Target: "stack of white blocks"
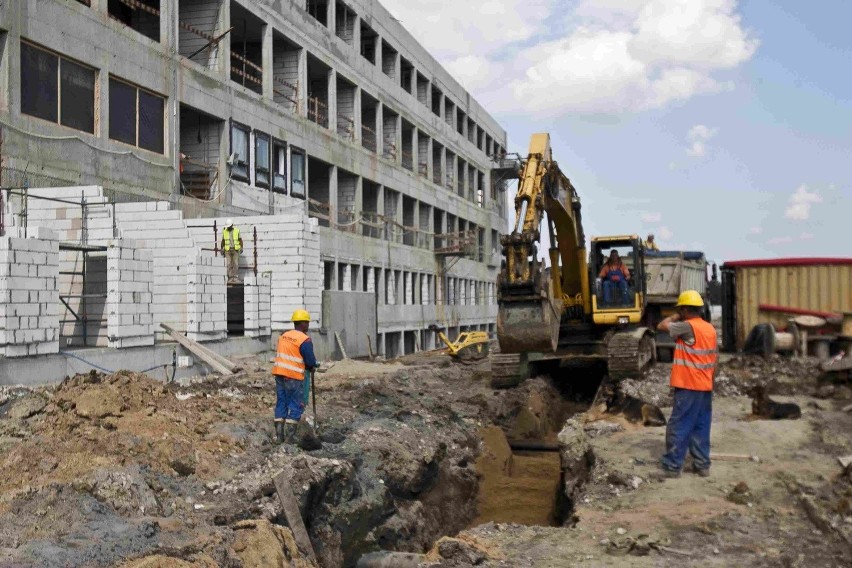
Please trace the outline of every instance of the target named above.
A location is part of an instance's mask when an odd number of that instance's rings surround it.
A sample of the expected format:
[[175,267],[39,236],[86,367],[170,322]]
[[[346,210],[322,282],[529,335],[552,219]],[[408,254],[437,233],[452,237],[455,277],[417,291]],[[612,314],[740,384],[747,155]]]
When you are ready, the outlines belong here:
[[227,291],[226,284],[227,276],[224,258],[208,252],[201,252],[188,258],[186,262],[187,270],[186,286],[187,294],[187,336],[197,342],[227,339]]
[[139,249],[134,241],[117,239],[109,242],[107,254],[108,289],[106,306],[107,316],[107,331],[110,347],[121,348],[154,345],[154,325],[152,312],[153,292],[153,256],[150,250]]
[[0,331],[0,351],[7,357],[16,357],[59,353],[59,297],[57,287],[59,267],[59,251],[55,233],[46,229],[30,227],[27,231],[29,238],[0,237]]
[[169,202],[145,202],[116,204],[116,214],[121,237],[129,239],[135,239],[138,247],[151,251],[153,259],[154,285],[153,289],[154,295],[151,310],[154,322],[155,333],[165,335],[164,331],[158,327],[160,323],[166,323],[179,332],[189,331],[189,318],[187,288],[188,276],[186,262],[188,257],[195,258],[199,251],[187,228],[182,212],[169,210]]
[[262,274],[257,277],[252,276],[244,278],[244,293],[245,297],[244,304],[245,334],[248,337],[269,337],[271,333],[271,291],[269,274]]
[[[290,318],[295,309],[305,309],[311,312],[313,325],[318,326],[321,313],[322,283],[322,265],[320,257],[319,231],[316,219],[309,218],[303,211],[295,209],[287,214],[244,217],[233,217],[236,226],[240,228],[244,244],[241,261],[242,266],[252,265],[254,252],[253,229],[257,228],[258,273],[269,273],[271,278],[271,327],[273,332],[292,328]],[[211,219],[187,219],[186,222],[199,247],[211,247],[213,239],[212,224],[216,222],[221,232],[225,218]],[[244,281],[253,274],[244,268],[240,273]]]

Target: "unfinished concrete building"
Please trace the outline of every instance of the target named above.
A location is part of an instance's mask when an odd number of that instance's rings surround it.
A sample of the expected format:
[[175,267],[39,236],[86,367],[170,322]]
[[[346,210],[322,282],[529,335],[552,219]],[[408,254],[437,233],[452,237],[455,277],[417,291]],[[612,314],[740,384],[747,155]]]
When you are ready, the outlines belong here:
[[[341,342],[350,357],[374,352],[389,357],[437,346],[429,325],[437,322],[453,334],[472,329],[493,331],[496,312],[494,286],[499,260],[499,234],[506,231],[506,196],[492,176],[495,159],[506,152],[506,132],[378,2],[363,0],[297,0],[289,3],[254,0],[41,0],[0,4],[0,113],[4,235],[1,269],[11,275],[17,257],[54,263],[25,276],[39,279],[44,312],[25,318],[33,332],[16,334],[9,326],[25,325],[18,313],[4,315],[5,355],[49,354],[75,346],[125,347],[151,345],[162,336],[161,322],[202,341],[215,342],[240,335],[268,347],[269,337],[289,327],[292,310],[303,305],[313,314],[313,336],[322,358],[341,356]],[[217,249],[224,217],[232,217],[245,235],[241,272],[246,287],[234,299],[224,285],[224,263]],[[31,283],[5,281],[0,294]]]

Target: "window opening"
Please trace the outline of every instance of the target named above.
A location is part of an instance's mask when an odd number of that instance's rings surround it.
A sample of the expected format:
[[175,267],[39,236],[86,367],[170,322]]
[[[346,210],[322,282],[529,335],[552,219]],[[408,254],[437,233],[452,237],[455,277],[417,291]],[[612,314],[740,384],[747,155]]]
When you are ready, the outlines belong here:
[[164,122],[165,98],[113,77],[109,78],[109,138],[157,153],[163,154],[165,143],[164,139],[165,131]]
[[287,188],[286,178],[287,158],[286,153],[287,147],[284,141],[273,140],[272,148],[273,166],[272,189],[277,192],[286,194],[286,186]]
[[232,177],[244,181],[249,181],[249,165],[250,161],[249,150],[249,144],[250,132],[248,128],[235,122],[231,122],[231,152],[229,158],[229,162]]
[[290,192],[292,196],[305,199],[305,155],[303,151],[291,147],[290,167],[291,173],[291,187]]
[[255,132],[255,186],[268,188],[270,183],[270,137],[266,134]]
[[95,70],[49,51],[40,48],[26,42],[21,42],[21,113],[94,134],[95,126]]
[[111,18],[120,22],[143,35],[157,42],[160,42],[160,0],[108,0],[108,13]]

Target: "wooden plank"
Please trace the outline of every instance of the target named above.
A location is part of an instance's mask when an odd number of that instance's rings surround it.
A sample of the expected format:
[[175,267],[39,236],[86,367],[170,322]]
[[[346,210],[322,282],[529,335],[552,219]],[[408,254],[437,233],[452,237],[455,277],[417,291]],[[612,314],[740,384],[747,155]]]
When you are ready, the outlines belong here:
[[712,451],[710,456],[711,460],[730,461],[750,461],[759,462],[760,460],[758,456],[754,455],[741,454],[723,453],[712,453]]
[[292,532],[297,545],[308,557],[312,561],[316,563],[317,559],[301,515],[297,502],[284,472],[283,471],[274,477],[274,483],[278,497],[284,512],[288,525]]
[[348,359],[343,342],[338,332],[334,331],[336,332],[334,334],[343,357],[343,359]]
[[224,375],[232,375],[238,367],[229,361],[185,336],[177,332],[168,325],[161,323],[160,327],[164,329],[174,340],[203,360],[218,372]]

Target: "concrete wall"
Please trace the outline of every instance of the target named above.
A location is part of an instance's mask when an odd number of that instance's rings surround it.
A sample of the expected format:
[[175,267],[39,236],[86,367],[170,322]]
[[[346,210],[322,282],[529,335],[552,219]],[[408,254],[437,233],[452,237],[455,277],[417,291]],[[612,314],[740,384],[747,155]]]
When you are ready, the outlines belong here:
[[244,305],[245,335],[249,337],[269,337],[271,333],[271,276],[268,272],[257,276],[249,276],[244,279]]
[[107,332],[110,347],[121,348],[146,346],[154,344],[154,321],[152,312],[153,298],[153,256],[151,251],[138,248],[134,241],[124,240],[115,240],[110,242],[107,254],[107,294],[106,298]]
[[55,353],[59,352],[59,296],[57,288],[57,281],[59,270],[59,243],[54,232],[39,229],[31,229],[30,234],[41,238],[0,237],[0,331],[0,352],[7,357],[17,357]]
[[186,291],[187,297],[186,312],[187,316],[186,327],[188,337],[196,341],[213,341],[227,338],[227,272],[224,257],[205,251],[201,251],[186,259]]
[[369,356],[368,339],[374,346],[377,339],[377,315],[375,297],[373,293],[355,292],[324,291],[322,296],[323,302],[323,328],[319,331],[310,332],[316,347],[318,357],[338,359],[343,357],[335,337],[335,333],[339,334],[349,358]]

